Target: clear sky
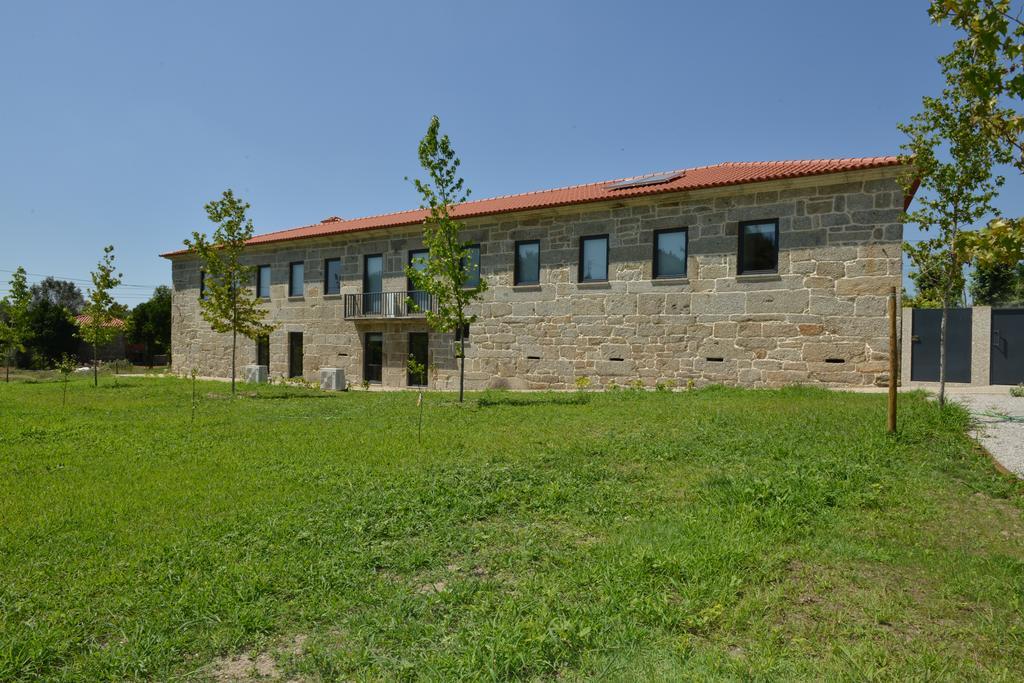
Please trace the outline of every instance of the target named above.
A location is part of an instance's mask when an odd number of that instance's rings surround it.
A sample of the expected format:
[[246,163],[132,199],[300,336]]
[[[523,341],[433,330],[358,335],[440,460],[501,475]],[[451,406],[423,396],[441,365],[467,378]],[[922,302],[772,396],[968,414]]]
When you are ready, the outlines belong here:
[[[217,2],[49,2],[9,0],[0,5],[0,291],[18,264],[34,274],[86,279],[106,244],[113,243],[126,284],[118,298],[131,305],[147,297],[152,286],[170,282],[170,265],[156,254],[177,248],[193,229],[211,230],[201,206],[229,186],[251,203],[258,232],[312,223],[331,215],[354,217],[415,207],[419,200],[404,176],[417,174],[416,144],[436,112],[463,160],[464,175],[477,198],[726,161],[862,156],[898,153],[902,137],[895,125],[916,111],[923,94],[937,92],[941,84],[935,58],[948,50],[953,34],[928,22],[926,0],[690,2]],[[1002,195],[1004,213],[1024,214],[1019,181],[1012,180]]]

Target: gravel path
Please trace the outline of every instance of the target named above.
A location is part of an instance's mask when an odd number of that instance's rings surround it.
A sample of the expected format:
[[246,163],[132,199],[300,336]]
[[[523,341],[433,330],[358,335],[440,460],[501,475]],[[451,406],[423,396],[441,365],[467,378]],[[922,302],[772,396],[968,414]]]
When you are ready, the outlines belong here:
[[998,462],[1019,477],[1024,478],[1024,398],[1010,397],[1008,386],[1001,394],[964,393],[954,390],[949,392],[952,399],[964,405],[971,413],[977,422],[976,435],[979,440]]

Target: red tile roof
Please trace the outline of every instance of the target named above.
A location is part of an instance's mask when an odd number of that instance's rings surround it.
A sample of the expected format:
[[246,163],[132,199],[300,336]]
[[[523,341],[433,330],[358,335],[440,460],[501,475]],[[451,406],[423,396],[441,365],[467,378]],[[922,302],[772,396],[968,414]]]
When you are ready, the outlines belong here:
[[[80,314],[75,316],[76,323],[81,327],[91,324],[92,318],[89,314]],[[103,326],[106,327],[122,329],[126,327],[126,323],[124,320],[117,318],[113,318]]]
[[[894,156],[859,158],[748,162],[730,162],[675,171],[678,176],[668,182],[620,189],[609,188],[611,184],[629,180],[638,180],[650,176],[640,176],[465,202],[453,208],[453,216],[463,219],[526,210],[547,208],[683,191],[886,167],[898,166],[901,160]],[[424,208],[347,220],[332,217],[316,224],[256,235],[248,243],[254,245],[334,235],[344,233],[420,224],[428,214]],[[176,251],[162,255],[166,257],[186,252]]]

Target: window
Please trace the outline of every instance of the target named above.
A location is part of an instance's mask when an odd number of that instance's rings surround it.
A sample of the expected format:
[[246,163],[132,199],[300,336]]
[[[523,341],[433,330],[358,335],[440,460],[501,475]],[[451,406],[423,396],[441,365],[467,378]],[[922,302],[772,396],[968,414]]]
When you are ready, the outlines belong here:
[[462,342],[464,345],[468,345],[470,340],[470,324],[467,323],[460,328],[455,330],[455,342]]
[[608,280],[608,235],[583,237],[580,240],[578,278],[579,282],[603,282]]
[[464,287],[471,288],[477,287],[480,283],[481,278],[480,261],[481,249],[479,244],[467,246],[468,256],[463,263],[463,268],[466,272],[467,276]]
[[[409,267],[421,272],[425,270],[427,266],[427,261],[429,257],[429,251],[426,249],[417,249],[408,251],[408,263]],[[407,278],[407,289],[412,292],[416,287],[411,278]]]
[[205,299],[206,283],[206,272],[201,270],[199,274],[199,296],[200,300]]
[[302,297],[304,294],[304,262],[294,262],[290,264],[289,275],[289,297]]
[[539,248],[540,244],[538,240],[515,242],[514,285],[524,285],[539,284],[540,278],[540,257]]
[[684,228],[658,230],[654,232],[653,278],[681,278],[686,276],[686,269],[688,230]]
[[341,258],[331,258],[324,261],[324,295],[336,295],[341,293]]
[[257,296],[260,298],[269,299],[271,295],[270,285],[271,283],[271,265],[261,265],[257,267],[256,277],[257,287]]
[[381,314],[383,297],[383,258],[381,254],[364,255],[363,288],[363,314]]
[[762,220],[742,222],[739,225],[739,243],[737,265],[737,274],[772,273],[777,272],[778,264],[778,220]]

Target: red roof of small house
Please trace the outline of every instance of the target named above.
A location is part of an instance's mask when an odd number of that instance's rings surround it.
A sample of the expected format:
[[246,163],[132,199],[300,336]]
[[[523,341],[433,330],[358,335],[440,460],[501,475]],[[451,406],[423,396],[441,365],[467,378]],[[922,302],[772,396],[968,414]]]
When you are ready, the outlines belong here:
[[[452,215],[461,219],[490,215],[684,191],[887,167],[898,166],[902,162],[895,156],[857,158],[748,162],[731,162],[667,172],[470,201],[454,206]],[[256,235],[247,242],[255,245],[418,224],[428,216],[425,208],[346,220],[333,216],[315,224]],[[634,182],[655,179],[660,176],[671,177],[667,181],[644,185]],[[165,257],[186,253],[185,249],[161,254]],[[617,183],[629,186],[616,188]]]
[[[91,325],[92,318],[89,314],[80,314],[75,316],[76,323],[81,327]],[[104,327],[109,327],[121,329],[126,328],[126,321],[118,318],[113,318],[105,324]]]

